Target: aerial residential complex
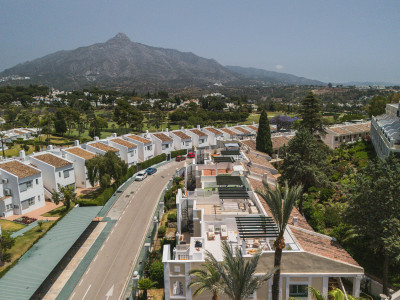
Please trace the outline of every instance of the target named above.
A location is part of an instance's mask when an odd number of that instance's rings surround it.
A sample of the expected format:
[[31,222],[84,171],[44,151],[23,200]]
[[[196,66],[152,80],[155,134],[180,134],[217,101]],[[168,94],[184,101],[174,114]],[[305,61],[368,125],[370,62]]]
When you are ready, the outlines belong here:
[[386,104],[386,113],[380,116],[372,117],[371,126],[371,140],[374,146],[376,153],[381,157],[387,157],[391,152],[399,154],[400,152],[400,104]]

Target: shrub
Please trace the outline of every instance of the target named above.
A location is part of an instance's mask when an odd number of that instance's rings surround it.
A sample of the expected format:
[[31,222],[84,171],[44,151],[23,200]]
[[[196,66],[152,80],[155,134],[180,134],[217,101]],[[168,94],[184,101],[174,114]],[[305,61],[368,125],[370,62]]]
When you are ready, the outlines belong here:
[[150,265],[149,274],[149,278],[153,281],[157,282],[158,284],[156,285],[160,288],[163,288],[164,278],[164,274],[163,263],[160,261],[155,261]]
[[165,226],[161,226],[160,228],[159,226],[158,232],[158,236],[160,237],[164,237],[167,229]]
[[177,222],[177,214],[175,213],[170,213],[172,214],[168,214],[167,218],[168,222]]
[[40,145],[36,143],[34,147],[35,151],[36,152],[40,152]]
[[137,164],[140,170],[146,169],[151,166],[155,164],[159,163],[166,160],[166,154],[161,154],[143,162]]
[[186,149],[182,149],[182,150],[171,151],[171,158],[174,158],[179,155],[185,155],[187,154],[187,150]]

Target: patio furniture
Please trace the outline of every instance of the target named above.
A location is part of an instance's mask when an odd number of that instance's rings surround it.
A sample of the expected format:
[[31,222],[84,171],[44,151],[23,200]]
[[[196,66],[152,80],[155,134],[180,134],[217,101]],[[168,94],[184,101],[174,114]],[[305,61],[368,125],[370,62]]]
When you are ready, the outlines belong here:
[[227,239],[228,237],[227,225],[221,225],[221,239]]
[[214,240],[215,238],[215,236],[214,225],[209,225],[208,227],[207,234],[208,240]]

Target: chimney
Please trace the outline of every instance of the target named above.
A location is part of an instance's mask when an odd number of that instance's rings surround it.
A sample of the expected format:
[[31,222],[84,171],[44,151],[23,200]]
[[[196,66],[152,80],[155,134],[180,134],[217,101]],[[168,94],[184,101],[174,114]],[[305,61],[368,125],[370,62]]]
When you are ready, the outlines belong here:
[[115,138],[117,137],[117,134],[116,133],[112,133],[112,137]]
[[53,150],[53,145],[48,145],[47,149],[48,147],[48,150]]
[[169,131],[168,127],[167,129],[166,127],[165,132],[168,133]]
[[99,137],[95,136],[94,139],[94,141],[99,141]]
[[228,126],[229,125],[225,124],[225,128],[228,128]]
[[200,125],[197,125],[197,129],[200,130]]
[[252,125],[255,125],[255,122],[253,120]]
[[19,156],[21,159],[25,159],[25,151],[24,150],[20,150],[19,152]]
[[298,226],[298,217],[293,217],[292,225],[294,226]]
[[182,125],[181,130],[184,131],[184,127]]
[[74,146],[79,146],[79,140],[75,140],[74,142]]

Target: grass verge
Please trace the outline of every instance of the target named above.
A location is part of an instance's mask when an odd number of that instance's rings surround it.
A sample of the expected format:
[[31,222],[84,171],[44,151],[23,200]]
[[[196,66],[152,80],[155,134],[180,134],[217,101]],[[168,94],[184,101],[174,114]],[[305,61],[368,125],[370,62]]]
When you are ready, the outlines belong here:
[[7,231],[12,233],[20,230],[27,226],[25,225],[16,223],[11,221],[0,219],[1,230],[3,231]]

